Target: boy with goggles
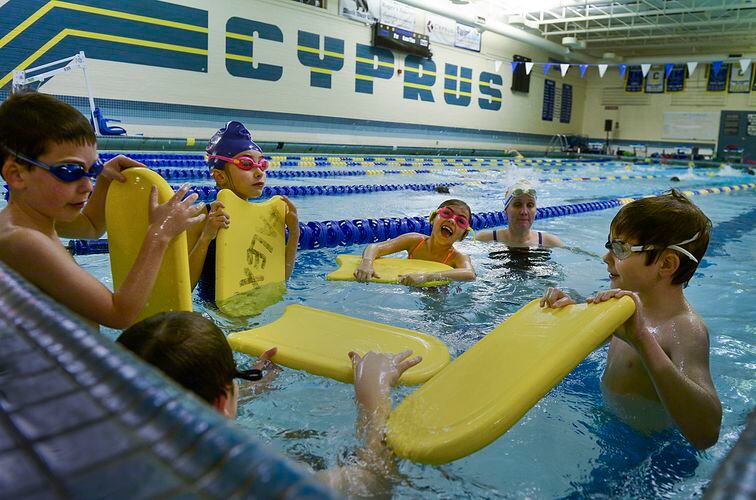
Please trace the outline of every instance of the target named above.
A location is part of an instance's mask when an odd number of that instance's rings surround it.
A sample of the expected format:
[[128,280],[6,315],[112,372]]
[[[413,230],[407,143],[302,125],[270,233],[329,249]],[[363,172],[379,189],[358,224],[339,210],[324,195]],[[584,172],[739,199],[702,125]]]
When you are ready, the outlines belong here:
[[[711,222],[698,207],[675,189],[666,195],[640,199],[624,206],[612,220],[604,258],[613,288],[587,300],[596,303],[627,295],[636,303],[636,313],[614,333],[608,350],[606,367],[602,379],[604,398],[619,416],[630,418],[630,424],[646,432],[657,431],[674,424],[693,446],[699,449],[707,448],[717,443],[722,416],[722,407],[709,372],[709,340],[706,325],[685,298],[684,288],[693,276],[708,246]],[[542,306],[558,308],[575,302],[561,290],[548,288],[541,301]],[[637,409],[638,398],[652,403],[653,409],[646,406],[641,415]]]
[[81,268],[61,244],[59,237],[97,239],[105,233],[105,198],[111,181],[125,181],[121,171],[141,164],[120,155],[104,164],[98,160],[95,135],[88,120],[75,109],[47,95],[35,93],[20,93],[10,96],[0,107],[0,172],[10,191],[8,204],[0,213],[0,259],[54,299],[89,321],[115,328],[124,328],[132,323],[146,302],[156,279],[163,255],[171,239],[183,231],[191,224],[204,218],[200,207],[192,207],[196,194],[183,199],[189,187],[182,187],[171,200],[162,205],[157,205],[157,193],[153,192],[148,233],[132,268],[121,287],[113,292]]
[[[167,312],[143,320],[124,331],[117,342],[205,401],[221,414],[231,419],[236,419],[240,388],[236,379],[257,381],[277,351],[273,348],[263,353],[249,370],[238,370],[233,353],[224,333],[210,320],[195,312]],[[358,404],[357,435],[364,442],[356,451],[358,460],[353,464],[324,470],[317,473],[319,479],[348,497],[391,496],[390,482],[385,479],[396,467],[392,452],[386,444],[385,431],[391,408],[391,388],[405,371],[421,362],[421,356],[412,357],[410,350],[395,354],[368,352],[363,356],[353,352],[348,353],[353,367],[355,398]],[[270,379],[266,375],[261,384]]]
[[[216,184],[219,189],[229,189],[242,199],[258,198],[262,195],[266,179],[265,173],[269,165],[260,147],[254,142],[248,129],[239,121],[230,121],[213,135],[206,149],[206,158]],[[220,201],[216,201],[211,204],[206,222],[190,228],[188,234],[190,273],[193,286],[199,282],[199,294],[205,300],[214,300],[215,268],[215,239],[220,228],[228,228],[231,219]],[[286,278],[290,277],[293,271],[300,232],[296,206],[286,197],[282,196],[287,205],[285,219],[285,224],[289,231],[285,252]]]
[[373,276],[378,277],[373,266],[374,259],[402,251],[407,251],[409,259],[417,259],[440,262],[452,266],[453,270],[429,273],[414,273],[400,276],[400,283],[408,285],[418,285],[429,281],[444,280],[469,281],[477,278],[468,255],[455,251],[453,243],[463,240],[472,230],[470,227],[471,209],[466,203],[460,200],[453,199],[442,202],[430,215],[429,219],[432,225],[430,237],[417,233],[408,233],[386,241],[369,245],[364,249],[362,262],[354,271],[355,280],[366,282]]
[[509,247],[544,248],[565,246],[557,236],[545,232],[532,230],[537,211],[537,194],[535,189],[528,181],[523,179],[516,182],[507,189],[504,201],[505,212],[507,216],[507,228],[483,231],[477,234],[475,239],[479,241],[494,241],[503,243]]

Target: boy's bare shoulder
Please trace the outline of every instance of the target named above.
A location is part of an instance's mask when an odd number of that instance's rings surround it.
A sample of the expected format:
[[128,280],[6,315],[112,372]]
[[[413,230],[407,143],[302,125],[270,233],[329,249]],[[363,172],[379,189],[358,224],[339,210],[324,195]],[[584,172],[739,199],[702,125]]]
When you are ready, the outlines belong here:
[[22,258],[28,261],[36,255],[42,255],[65,250],[58,240],[54,240],[38,230],[27,227],[14,225],[5,225],[0,232],[0,255],[4,261],[9,262],[15,261]]
[[674,348],[677,344],[683,348],[699,346],[708,348],[709,339],[707,326],[701,317],[695,311],[690,310],[671,317],[661,325],[659,325],[659,332],[662,339],[666,340],[664,347]]

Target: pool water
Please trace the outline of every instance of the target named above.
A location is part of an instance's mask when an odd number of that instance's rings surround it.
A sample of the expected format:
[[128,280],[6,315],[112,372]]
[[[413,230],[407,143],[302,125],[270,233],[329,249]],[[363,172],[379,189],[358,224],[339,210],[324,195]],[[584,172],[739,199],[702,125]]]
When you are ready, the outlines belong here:
[[[724,455],[733,446],[756,399],[754,335],[756,312],[751,305],[756,283],[754,270],[756,199],[752,190],[693,197],[714,224],[709,250],[685,294],[710,329],[712,375],[723,404],[724,416],[719,443],[704,453],[695,453],[674,430],[645,437],[623,424],[604,407],[599,382],[605,362],[605,347],[593,353],[496,442],[471,456],[443,466],[426,466],[400,460],[393,493],[398,497],[490,498],[495,497],[551,498],[602,494],[614,497],[688,497],[700,494]],[[497,243],[459,242],[458,250],[470,254],[479,279],[431,289],[324,280],[339,253],[361,253],[363,246],[300,252],[285,298],[258,316],[241,320],[225,317],[212,306],[195,299],[195,309],[216,320],[226,332],[251,328],[277,319],[288,304],[296,303],[433,334],[445,343],[455,358],[529,301],[540,296],[546,287],[558,286],[583,299],[610,284],[605,265],[600,258],[614,209],[541,220],[533,228],[557,234],[571,249],[556,249],[527,256],[508,253]],[[668,167],[610,163],[599,166],[574,163],[575,172],[547,172],[515,167],[471,173],[448,171],[430,174],[329,178],[269,179],[268,185],[402,184],[407,183],[464,182],[450,188],[451,194],[410,191],[294,198],[301,221],[414,216],[426,214],[450,197],[466,200],[474,211],[501,211],[504,188],[516,178],[528,177],[538,185],[539,207],[656,193],[673,186],[682,189],[751,182],[752,178],[732,169],[687,171]],[[354,430],[356,412],[352,386],[284,368],[266,391],[257,391],[250,385],[242,385],[238,423],[257,437],[317,470],[349,462],[357,443]],[[570,182],[540,182],[536,179],[600,175],[655,175],[654,179]],[[76,257],[84,267],[106,283],[111,284],[107,254]],[[414,389],[399,386],[393,393],[395,404]],[[470,380],[469,384],[495,384],[496,380]],[[682,180],[669,182],[673,174]]]

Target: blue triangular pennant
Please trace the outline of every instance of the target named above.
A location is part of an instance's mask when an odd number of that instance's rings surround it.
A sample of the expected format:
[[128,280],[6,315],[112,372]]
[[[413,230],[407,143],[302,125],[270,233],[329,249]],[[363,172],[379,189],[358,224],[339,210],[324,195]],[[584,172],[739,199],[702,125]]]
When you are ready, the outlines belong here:
[[544,63],[543,70],[544,75],[546,75],[548,72],[551,66],[551,63]]
[[668,78],[674,68],[674,64],[670,63],[668,63],[664,65],[667,78]]
[[619,67],[620,76],[624,78],[627,67],[627,65],[625,64],[620,64]]
[[519,61],[513,61],[512,60],[511,65],[512,72],[515,72],[519,63]]
[[589,65],[587,64],[581,64],[579,65],[580,69],[580,74],[581,78],[583,78],[587,69]]
[[711,67],[715,75],[719,73],[722,68],[723,62],[721,61],[715,61],[711,63]]

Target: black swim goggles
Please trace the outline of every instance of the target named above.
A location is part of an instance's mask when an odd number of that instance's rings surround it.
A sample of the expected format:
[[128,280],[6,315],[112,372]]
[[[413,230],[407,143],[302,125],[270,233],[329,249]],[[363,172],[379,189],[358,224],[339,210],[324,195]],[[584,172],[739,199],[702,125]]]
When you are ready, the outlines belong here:
[[61,181],[68,183],[77,181],[85,176],[94,179],[101,173],[104,167],[103,162],[98,158],[88,170],[84,165],[77,163],[64,163],[53,165],[49,165],[38,160],[32,159],[22,154],[5,147],[6,150],[20,160],[48,171]]

